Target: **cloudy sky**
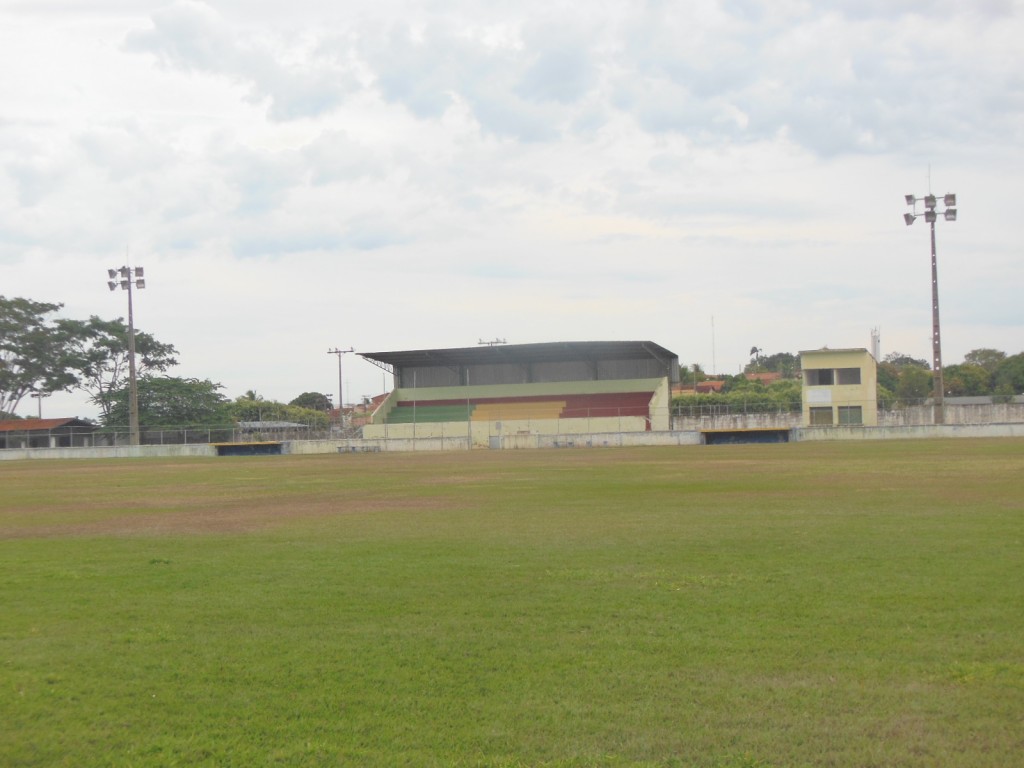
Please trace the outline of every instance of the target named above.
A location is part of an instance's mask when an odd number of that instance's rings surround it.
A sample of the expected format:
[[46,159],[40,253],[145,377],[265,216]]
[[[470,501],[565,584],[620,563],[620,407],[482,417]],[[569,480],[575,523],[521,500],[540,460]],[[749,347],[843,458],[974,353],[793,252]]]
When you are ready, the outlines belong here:
[[[148,287],[136,295],[136,324],[181,352],[175,375],[213,379],[231,399],[250,389],[284,402],[307,390],[337,394],[337,347],[368,352],[475,344],[499,338],[511,342],[651,339],[711,372],[737,373],[754,345],[769,353],[822,347],[869,346],[871,328],[881,328],[882,349],[930,359],[931,308],[928,225],[904,226],[904,194],[957,193],[959,219],[937,224],[944,360],[951,365],[974,347],[1024,350],[1024,269],[1016,197],[1024,181],[1024,4],[1019,0],[729,0],[560,2],[253,0],[1,0],[0,28],[0,294],[63,303],[70,318],[126,316],[126,294],[106,290],[106,268],[144,265]],[[354,354],[343,356],[347,402],[391,387],[390,376]],[[96,415],[83,395],[69,393],[44,401],[44,416]]]

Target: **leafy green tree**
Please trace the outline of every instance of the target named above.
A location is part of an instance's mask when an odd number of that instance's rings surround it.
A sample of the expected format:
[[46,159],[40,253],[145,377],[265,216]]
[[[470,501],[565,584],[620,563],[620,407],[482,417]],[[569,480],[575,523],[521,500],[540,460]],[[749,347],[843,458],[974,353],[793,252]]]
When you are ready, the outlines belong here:
[[877,403],[878,409],[890,409],[896,406],[897,399],[893,391],[879,383],[876,391]]
[[781,374],[783,378],[793,378],[799,370],[799,357],[792,353],[775,353],[764,357],[759,349],[756,359],[747,365],[744,370],[745,373],[764,372],[776,372]]
[[930,395],[931,370],[928,361],[912,357],[901,352],[894,352],[885,356],[882,362],[877,364],[877,376],[880,402],[887,406],[889,396],[897,399],[905,404],[924,399]]
[[984,368],[975,364],[964,363],[956,365],[946,366],[943,371],[943,382],[946,394],[952,396],[970,396],[989,395],[992,390],[992,375]]
[[910,364],[903,367],[900,372],[895,394],[899,400],[906,404],[925,399],[932,393],[932,377],[929,371],[917,365]]
[[[228,400],[218,392],[223,386],[206,379],[144,376],[138,379],[139,422],[143,427],[196,425],[211,426],[224,426],[232,421]],[[111,406],[109,412],[101,419],[104,426],[123,426],[129,423],[128,395],[126,386],[110,394]]]
[[700,382],[706,380],[707,376],[699,363],[694,363],[690,366],[684,365],[679,365],[680,383],[684,385],[688,384],[692,386],[696,382]]
[[1008,357],[1000,363],[994,375],[995,388],[1003,395],[1015,395],[1024,393],[1024,352]]
[[716,408],[728,407],[738,411],[755,412],[799,412],[801,408],[801,381],[792,379],[776,381],[767,386],[760,382],[749,382],[741,375],[730,379],[728,383],[736,385],[731,390],[710,394],[684,394],[673,398],[673,408],[679,412],[685,413],[687,409]]
[[1001,364],[1007,357],[1006,353],[992,348],[981,348],[972,350],[965,355],[964,359],[964,363],[978,366],[982,368],[990,374],[994,374]]
[[8,299],[0,294],[0,412],[14,413],[23,398],[31,392],[49,393],[71,390],[78,384],[80,373],[73,355],[74,331],[50,317],[64,306],[15,297]]
[[[82,375],[79,388],[91,394],[91,401],[101,408],[101,418],[107,417],[113,404],[113,393],[124,387],[129,375],[129,329],[123,318],[104,320],[92,315],[87,321],[66,320],[60,323],[75,339],[72,354]],[[175,347],[158,341],[149,334],[135,330],[136,370],[138,377],[160,373],[177,364]]]
[[316,411],[330,411],[333,406],[331,401],[331,397],[325,394],[313,392],[306,392],[293,399],[288,405],[296,406]]
[[882,361],[877,364],[877,373],[878,389],[885,390],[890,393],[894,393],[898,385],[900,372],[900,367],[892,363]]
[[229,404],[228,409],[233,420],[241,422],[276,421],[285,421],[304,424],[316,428],[326,428],[329,424],[329,418],[327,412],[262,399],[254,400],[249,398],[247,393]]
[[928,360],[915,358],[900,352],[892,352],[884,357],[884,362],[892,364],[899,368],[910,366],[922,368],[929,371],[931,367]]

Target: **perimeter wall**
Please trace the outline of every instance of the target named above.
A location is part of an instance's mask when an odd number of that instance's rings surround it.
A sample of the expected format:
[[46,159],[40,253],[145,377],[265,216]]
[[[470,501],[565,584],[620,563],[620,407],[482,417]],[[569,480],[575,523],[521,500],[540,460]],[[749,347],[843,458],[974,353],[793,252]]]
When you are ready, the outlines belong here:
[[[895,427],[830,427],[796,428],[790,430],[789,439],[793,442],[852,440],[890,440],[968,438],[1024,438],[1024,424],[964,425],[938,425]],[[558,434],[523,434],[505,435],[487,446],[493,449],[593,448],[614,447],[700,445],[703,441],[701,431],[635,432],[614,432],[580,435]],[[283,444],[281,453],[294,455],[429,451],[467,451],[469,444],[465,433],[459,436],[419,438],[335,439],[288,441]],[[156,445],[131,447],[10,449],[0,451],[0,460],[78,459],[180,457],[217,457],[215,445]],[[229,457],[224,461],[250,461],[273,460],[273,457]]]

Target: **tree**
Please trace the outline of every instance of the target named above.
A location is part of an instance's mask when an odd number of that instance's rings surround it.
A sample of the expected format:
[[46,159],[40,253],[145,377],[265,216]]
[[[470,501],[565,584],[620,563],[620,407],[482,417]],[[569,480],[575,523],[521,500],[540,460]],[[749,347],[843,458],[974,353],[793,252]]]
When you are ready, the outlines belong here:
[[896,396],[904,403],[910,403],[927,398],[932,390],[932,377],[927,369],[914,365],[905,365],[900,372],[899,378],[895,391]]
[[767,356],[761,355],[762,350],[757,350],[757,355],[754,361],[745,367],[745,373],[760,372],[776,372],[781,374],[783,378],[793,378],[799,369],[799,357],[792,353],[776,353]]
[[1006,353],[1001,351],[990,348],[980,348],[972,350],[965,355],[964,359],[964,363],[978,366],[982,368],[990,374],[994,374],[1001,364],[1007,357]]
[[274,421],[285,421],[304,424],[314,428],[326,428],[330,422],[326,411],[315,410],[292,404],[287,404],[261,399],[251,399],[247,393],[229,404],[228,409],[233,420],[243,422]]
[[946,366],[943,371],[943,381],[946,394],[952,396],[968,396],[989,395],[992,390],[992,375],[980,365],[966,363],[957,365]]
[[996,390],[1002,395],[1015,395],[1024,393],[1024,352],[1006,358],[999,365],[993,377]]
[[930,364],[926,360],[914,358],[901,352],[892,352],[884,357],[883,361],[877,364],[877,377],[880,394],[880,399],[887,398],[890,393],[904,402],[922,399],[928,397],[930,389],[922,388],[922,381],[930,382]]
[[900,368],[892,363],[882,361],[877,364],[877,376],[878,386],[880,390],[886,390],[887,392],[894,393],[898,385],[900,373]]
[[61,309],[63,305],[15,297],[10,299],[0,295],[0,411],[13,413],[26,395],[32,392],[46,394],[73,389],[79,383],[79,372],[76,368],[77,361],[72,354],[75,339],[73,330],[48,317]]
[[[69,331],[74,339],[74,355],[82,376],[79,388],[91,394],[91,401],[100,407],[102,420],[107,418],[113,405],[113,395],[125,386],[129,375],[129,329],[123,318],[104,320],[93,315],[87,321],[61,320],[62,327]],[[135,330],[136,372],[139,377],[160,373],[177,364],[177,351],[173,345],[161,343],[149,334]]]
[[[144,376],[138,379],[139,423],[145,427],[201,425],[206,426],[222,426],[230,423],[232,419],[228,401],[218,392],[223,386],[206,379]],[[101,420],[105,426],[121,426],[129,423],[127,386],[123,387],[110,394],[111,407]]]
[[740,375],[727,380],[733,387],[727,391],[724,387],[722,393],[706,394],[683,394],[673,398],[672,405],[681,411],[706,407],[720,408],[726,406],[736,409],[741,412],[799,412],[801,407],[801,381],[792,379],[785,379],[773,382],[767,386],[761,382],[750,382]]
[[694,363],[690,366],[680,365],[679,369],[680,377],[680,382],[684,385],[688,384],[692,385],[697,382],[703,381],[707,379],[707,375],[703,370],[699,363]]
[[331,396],[325,394],[312,392],[306,392],[293,399],[288,405],[300,407],[316,411],[330,411],[332,408]]
[[892,352],[884,357],[884,362],[892,364],[900,368],[911,366],[922,368],[929,371],[931,367],[927,360],[914,358],[903,353],[897,352]]

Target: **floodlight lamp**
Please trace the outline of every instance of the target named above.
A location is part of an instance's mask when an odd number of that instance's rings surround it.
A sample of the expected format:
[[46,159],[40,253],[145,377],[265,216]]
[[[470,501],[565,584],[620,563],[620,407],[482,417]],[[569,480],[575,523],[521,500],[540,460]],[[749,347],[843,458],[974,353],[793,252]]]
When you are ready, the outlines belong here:
[[117,275],[117,271],[113,269],[108,269],[108,276],[112,281]]
[[947,208],[956,206],[956,194],[946,194],[944,197],[944,204]]
[[145,287],[145,280],[140,278],[135,281],[136,288],[140,289],[144,289]]
[[906,225],[909,226],[913,224],[915,220],[916,216],[910,213],[905,213],[904,218]]
[[128,280],[120,280],[120,285],[123,290],[128,290],[130,285],[130,281]]
[[957,208],[947,208],[944,212],[944,216],[946,221],[956,221],[957,215]]
[[134,272],[136,277],[143,277],[144,275],[144,271],[143,267],[135,267]]
[[108,281],[108,286],[110,291],[114,291],[117,287],[117,283],[115,281],[111,280],[112,281]]
[[934,209],[937,203],[935,195],[930,194],[924,197],[924,203],[926,208],[930,209]]
[[915,202],[915,196],[912,194],[906,194],[905,199],[906,205],[913,206]]
[[924,216],[926,221],[930,223],[934,223],[937,219],[937,215],[935,209],[930,209],[925,212]]
[[130,275],[130,270],[126,266],[122,266],[118,271],[122,278],[128,278]]

